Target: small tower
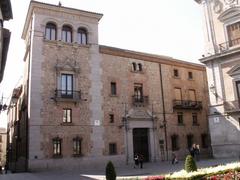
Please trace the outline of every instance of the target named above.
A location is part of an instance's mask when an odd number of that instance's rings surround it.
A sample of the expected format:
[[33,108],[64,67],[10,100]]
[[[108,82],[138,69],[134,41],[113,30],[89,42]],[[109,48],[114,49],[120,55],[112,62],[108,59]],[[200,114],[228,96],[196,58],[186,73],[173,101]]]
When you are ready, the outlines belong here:
[[202,5],[204,21],[205,47],[205,55],[199,60],[207,66],[207,71],[209,91],[210,100],[209,113],[209,125],[211,136],[211,141],[214,157],[240,157],[240,147],[239,143],[240,135],[240,2],[237,0],[194,0],[198,3]]

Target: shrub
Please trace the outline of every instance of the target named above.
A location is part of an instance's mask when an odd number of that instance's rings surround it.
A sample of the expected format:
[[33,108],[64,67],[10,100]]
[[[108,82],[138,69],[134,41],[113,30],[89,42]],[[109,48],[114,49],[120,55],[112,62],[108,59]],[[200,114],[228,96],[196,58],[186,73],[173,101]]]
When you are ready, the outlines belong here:
[[106,169],[106,180],[116,180],[116,174],[114,166],[112,162],[110,160],[107,164]]
[[189,154],[186,158],[185,163],[185,169],[188,173],[189,172],[197,171],[197,167],[195,162],[192,156],[190,155]]

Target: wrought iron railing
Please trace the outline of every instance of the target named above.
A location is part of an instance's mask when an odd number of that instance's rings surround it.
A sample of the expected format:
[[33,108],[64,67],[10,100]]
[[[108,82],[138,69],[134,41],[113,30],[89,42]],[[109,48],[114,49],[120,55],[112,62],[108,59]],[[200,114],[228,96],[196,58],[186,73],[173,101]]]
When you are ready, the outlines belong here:
[[224,108],[225,112],[235,112],[240,111],[240,105],[239,107],[240,103],[240,100],[236,100],[234,101],[225,101],[224,104]]
[[139,106],[137,105],[143,105],[143,106],[148,104],[148,96],[141,96],[133,95],[132,98],[133,105]]
[[57,89],[56,91],[55,89],[55,99],[58,101],[76,101],[74,102],[80,101],[81,97],[81,91],[64,90],[61,90]]
[[173,108],[178,109],[194,109],[199,110],[197,109],[202,109],[202,102],[200,101],[182,100],[173,100]]
[[240,38],[236,38],[238,39],[234,39],[223,43],[219,44],[219,48],[220,52],[226,51],[230,49],[229,48],[239,45],[240,45]]

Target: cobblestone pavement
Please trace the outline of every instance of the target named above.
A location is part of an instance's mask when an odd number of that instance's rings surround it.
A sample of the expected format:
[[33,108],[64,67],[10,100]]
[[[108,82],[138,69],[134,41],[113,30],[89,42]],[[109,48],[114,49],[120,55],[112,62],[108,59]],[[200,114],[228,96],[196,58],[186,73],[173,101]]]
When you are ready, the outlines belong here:
[[[75,170],[71,171],[64,170],[54,171],[37,172],[27,173],[16,173],[0,174],[0,180],[104,180],[105,175],[105,167],[100,168],[92,170],[88,169]],[[125,165],[120,167],[116,167],[117,179],[122,180],[120,179],[143,178],[152,175],[156,175],[169,173],[183,169],[184,163],[185,162],[181,161],[177,164],[173,165],[169,161],[167,162],[146,163],[143,165],[143,169],[137,168],[133,168],[133,165]],[[202,160],[197,162],[198,168],[218,165],[219,164],[225,164],[231,162],[240,162],[236,159],[208,159],[206,160]]]

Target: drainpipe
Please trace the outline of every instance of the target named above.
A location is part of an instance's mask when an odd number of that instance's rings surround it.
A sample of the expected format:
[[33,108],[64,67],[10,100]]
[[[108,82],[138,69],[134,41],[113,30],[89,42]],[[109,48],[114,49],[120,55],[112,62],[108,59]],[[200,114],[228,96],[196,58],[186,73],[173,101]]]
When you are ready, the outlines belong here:
[[126,137],[125,136],[126,140],[125,138],[126,144],[126,165],[128,165],[129,158],[128,147],[128,129],[127,114],[127,109],[126,105],[128,104],[124,103],[124,122],[123,120],[124,124]]
[[163,116],[164,132],[165,138],[165,142],[166,156],[167,161],[168,159],[168,148],[167,133],[167,123],[166,119],[165,104],[164,97],[163,86],[162,73],[161,64],[159,64],[160,81],[161,89],[161,93],[163,108],[163,114],[162,112]]

